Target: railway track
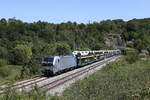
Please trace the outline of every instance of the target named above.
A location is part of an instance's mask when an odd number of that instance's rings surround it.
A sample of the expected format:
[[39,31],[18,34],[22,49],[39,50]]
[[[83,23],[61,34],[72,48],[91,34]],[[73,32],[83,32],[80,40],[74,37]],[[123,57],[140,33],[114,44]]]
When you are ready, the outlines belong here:
[[3,94],[4,91],[10,89],[8,90],[13,89],[18,89],[23,88],[30,85],[35,84],[42,81],[49,79],[45,77],[36,76],[38,77],[35,77],[35,78],[23,81],[17,83],[3,88],[0,88],[0,94]]
[[[112,58],[108,58],[102,61],[94,63],[90,65],[87,65],[87,67],[82,67],[82,69],[81,70],[77,69],[78,70],[80,70],[75,72],[74,72],[62,77],[56,79],[50,82],[46,83],[45,84],[44,81],[48,81],[52,78],[50,77],[51,78],[41,77],[36,77],[32,79],[21,82],[19,82],[10,86],[3,88],[0,90],[0,94],[3,94],[4,92],[4,90],[11,89],[19,90],[20,88],[21,90],[24,89],[26,87],[30,87],[35,85],[35,84],[44,91],[47,91],[45,92],[52,90],[50,89],[54,89],[54,88],[63,84],[75,78],[80,76],[81,75],[82,75],[87,72],[88,72],[93,69],[94,69],[99,66],[106,63],[115,58],[116,57],[110,57]],[[40,85],[37,84],[41,82],[43,82],[43,83],[44,84]],[[28,91],[32,89],[31,88],[29,89],[28,90]]]
[[67,82],[77,77],[78,77],[83,74],[90,71],[90,70],[95,69],[95,68],[108,62],[114,58],[115,57],[109,58],[105,61],[99,62],[93,65],[94,64],[90,65],[88,65],[90,66],[81,70],[70,74],[66,76],[54,81],[44,85],[40,87],[38,87],[42,89],[46,92],[49,91],[54,88]]

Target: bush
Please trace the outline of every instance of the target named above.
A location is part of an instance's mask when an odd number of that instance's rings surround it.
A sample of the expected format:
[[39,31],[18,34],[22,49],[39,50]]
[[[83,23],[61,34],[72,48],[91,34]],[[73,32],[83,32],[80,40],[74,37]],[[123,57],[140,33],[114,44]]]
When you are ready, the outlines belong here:
[[131,53],[125,57],[126,61],[131,64],[135,62],[139,59],[138,53],[134,52]]
[[14,49],[13,51],[15,60],[15,62],[14,60],[15,64],[21,65],[25,64],[29,62],[32,56],[32,50],[30,46],[26,45],[17,45]]
[[9,74],[10,76],[11,70],[6,66],[4,67],[0,67],[0,76],[3,77],[7,77]]
[[149,100],[150,96],[150,85],[149,84],[145,84],[143,87],[133,91],[132,94],[132,99],[136,98],[138,100]]
[[36,86],[32,88],[34,89],[33,90],[29,92],[23,91],[22,92],[20,91],[18,92],[17,90],[8,88],[7,90],[6,88],[4,95],[0,96],[0,100],[59,100],[57,99],[52,99],[54,98],[50,99],[52,98],[49,99],[46,95],[46,93],[41,90]]
[[126,58],[125,56],[125,58],[127,62],[131,64],[132,63],[136,62],[139,58],[138,51],[132,48],[129,48],[125,49]]
[[6,48],[2,47],[0,47],[0,58],[7,59],[8,55],[8,52]]
[[0,67],[7,65],[7,61],[3,59],[0,59]]

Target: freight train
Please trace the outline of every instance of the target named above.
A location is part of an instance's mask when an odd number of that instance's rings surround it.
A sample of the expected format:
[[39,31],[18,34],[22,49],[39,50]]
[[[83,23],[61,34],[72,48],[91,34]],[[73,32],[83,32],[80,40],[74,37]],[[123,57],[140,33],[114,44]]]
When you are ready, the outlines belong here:
[[54,75],[59,73],[64,72],[68,70],[78,68],[86,65],[89,64],[102,60],[107,58],[121,54],[121,51],[119,50],[96,50],[94,51],[73,51],[71,55],[63,56],[47,56],[43,57],[42,62],[41,61],[42,65],[42,66],[41,70],[44,75],[45,76],[49,76]]

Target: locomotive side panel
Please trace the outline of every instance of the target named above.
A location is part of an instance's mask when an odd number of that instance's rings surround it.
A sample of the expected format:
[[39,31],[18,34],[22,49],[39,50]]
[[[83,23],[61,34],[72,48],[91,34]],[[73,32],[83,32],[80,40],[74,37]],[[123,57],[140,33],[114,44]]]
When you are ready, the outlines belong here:
[[55,66],[57,69],[57,71],[61,71],[65,69],[70,69],[68,68],[76,67],[77,66],[77,62],[75,57],[71,55],[72,56],[60,56],[60,59],[58,61],[59,64],[56,64],[59,66]]

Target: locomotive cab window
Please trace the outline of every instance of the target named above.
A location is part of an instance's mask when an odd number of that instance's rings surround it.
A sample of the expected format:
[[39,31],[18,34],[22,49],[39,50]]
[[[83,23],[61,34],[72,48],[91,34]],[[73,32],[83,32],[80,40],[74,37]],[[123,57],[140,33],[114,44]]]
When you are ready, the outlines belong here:
[[46,62],[53,62],[53,59],[55,58],[51,57],[45,57],[44,60]]

